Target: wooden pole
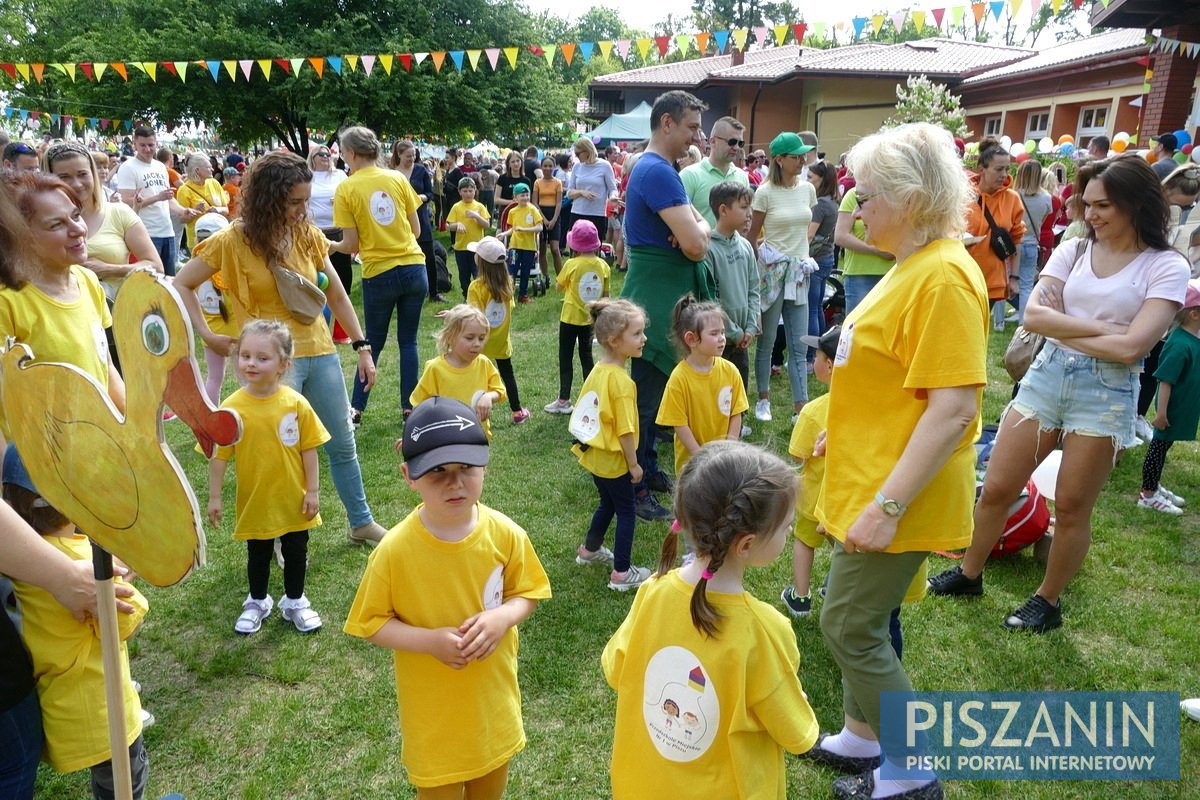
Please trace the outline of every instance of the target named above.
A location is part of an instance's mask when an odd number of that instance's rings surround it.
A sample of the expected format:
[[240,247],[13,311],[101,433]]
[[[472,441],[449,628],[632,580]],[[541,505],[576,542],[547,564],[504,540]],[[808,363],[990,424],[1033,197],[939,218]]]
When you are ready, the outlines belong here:
[[108,724],[116,800],[132,800],[132,777],[126,733],[120,648],[121,642],[118,626],[114,586],[112,555],[93,542],[93,561],[101,639],[106,700],[108,712]]

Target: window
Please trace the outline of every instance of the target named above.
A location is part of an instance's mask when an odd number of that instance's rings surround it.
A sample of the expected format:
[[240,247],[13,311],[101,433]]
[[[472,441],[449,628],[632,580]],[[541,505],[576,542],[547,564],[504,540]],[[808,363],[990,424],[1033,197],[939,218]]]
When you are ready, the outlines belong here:
[[1078,136],[1083,137],[1089,137],[1108,134],[1107,118],[1110,110],[1108,105],[1101,106],[1085,107],[1080,110],[1080,118]]
[[984,136],[1000,136],[1002,128],[1002,116],[988,117],[984,121]]
[[1037,140],[1049,135],[1049,120],[1050,116],[1049,112],[1033,112],[1028,115],[1027,120],[1026,140],[1031,139]]

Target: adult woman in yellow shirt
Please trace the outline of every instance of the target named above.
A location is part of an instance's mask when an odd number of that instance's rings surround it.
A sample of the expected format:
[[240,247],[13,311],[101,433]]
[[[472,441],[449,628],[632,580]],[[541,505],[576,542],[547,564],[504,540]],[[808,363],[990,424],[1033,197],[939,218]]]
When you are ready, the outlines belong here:
[[[176,200],[185,208],[195,209],[203,214],[212,212],[228,217],[229,213],[229,196],[219,182],[214,178],[211,164],[207,156],[200,154],[193,154],[188,160],[186,166],[186,179],[176,191]],[[188,248],[190,252],[197,245],[195,233],[195,219],[191,219],[186,225]]]

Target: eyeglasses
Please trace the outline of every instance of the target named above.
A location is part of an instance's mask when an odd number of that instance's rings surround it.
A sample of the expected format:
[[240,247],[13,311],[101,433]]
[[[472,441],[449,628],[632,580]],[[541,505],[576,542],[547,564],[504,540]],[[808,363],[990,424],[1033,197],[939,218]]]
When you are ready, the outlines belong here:
[[332,154],[328,151],[318,151],[313,155],[316,157],[328,157]]
[[861,208],[867,203],[874,198],[875,195],[872,194],[856,193],[856,202],[858,207]]
[[725,140],[731,148],[738,148],[744,146],[746,142],[744,139],[729,138]]

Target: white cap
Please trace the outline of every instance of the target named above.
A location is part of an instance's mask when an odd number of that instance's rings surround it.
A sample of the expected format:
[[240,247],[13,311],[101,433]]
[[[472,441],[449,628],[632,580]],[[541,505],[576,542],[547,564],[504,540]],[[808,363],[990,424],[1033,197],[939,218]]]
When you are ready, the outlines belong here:
[[507,249],[503,243],[495,237],[488,236],[483,238],[478,241],[466,244],[468,250],[475,253],[482,259],[490,263],[497,263],[506,260],[507,256]]

